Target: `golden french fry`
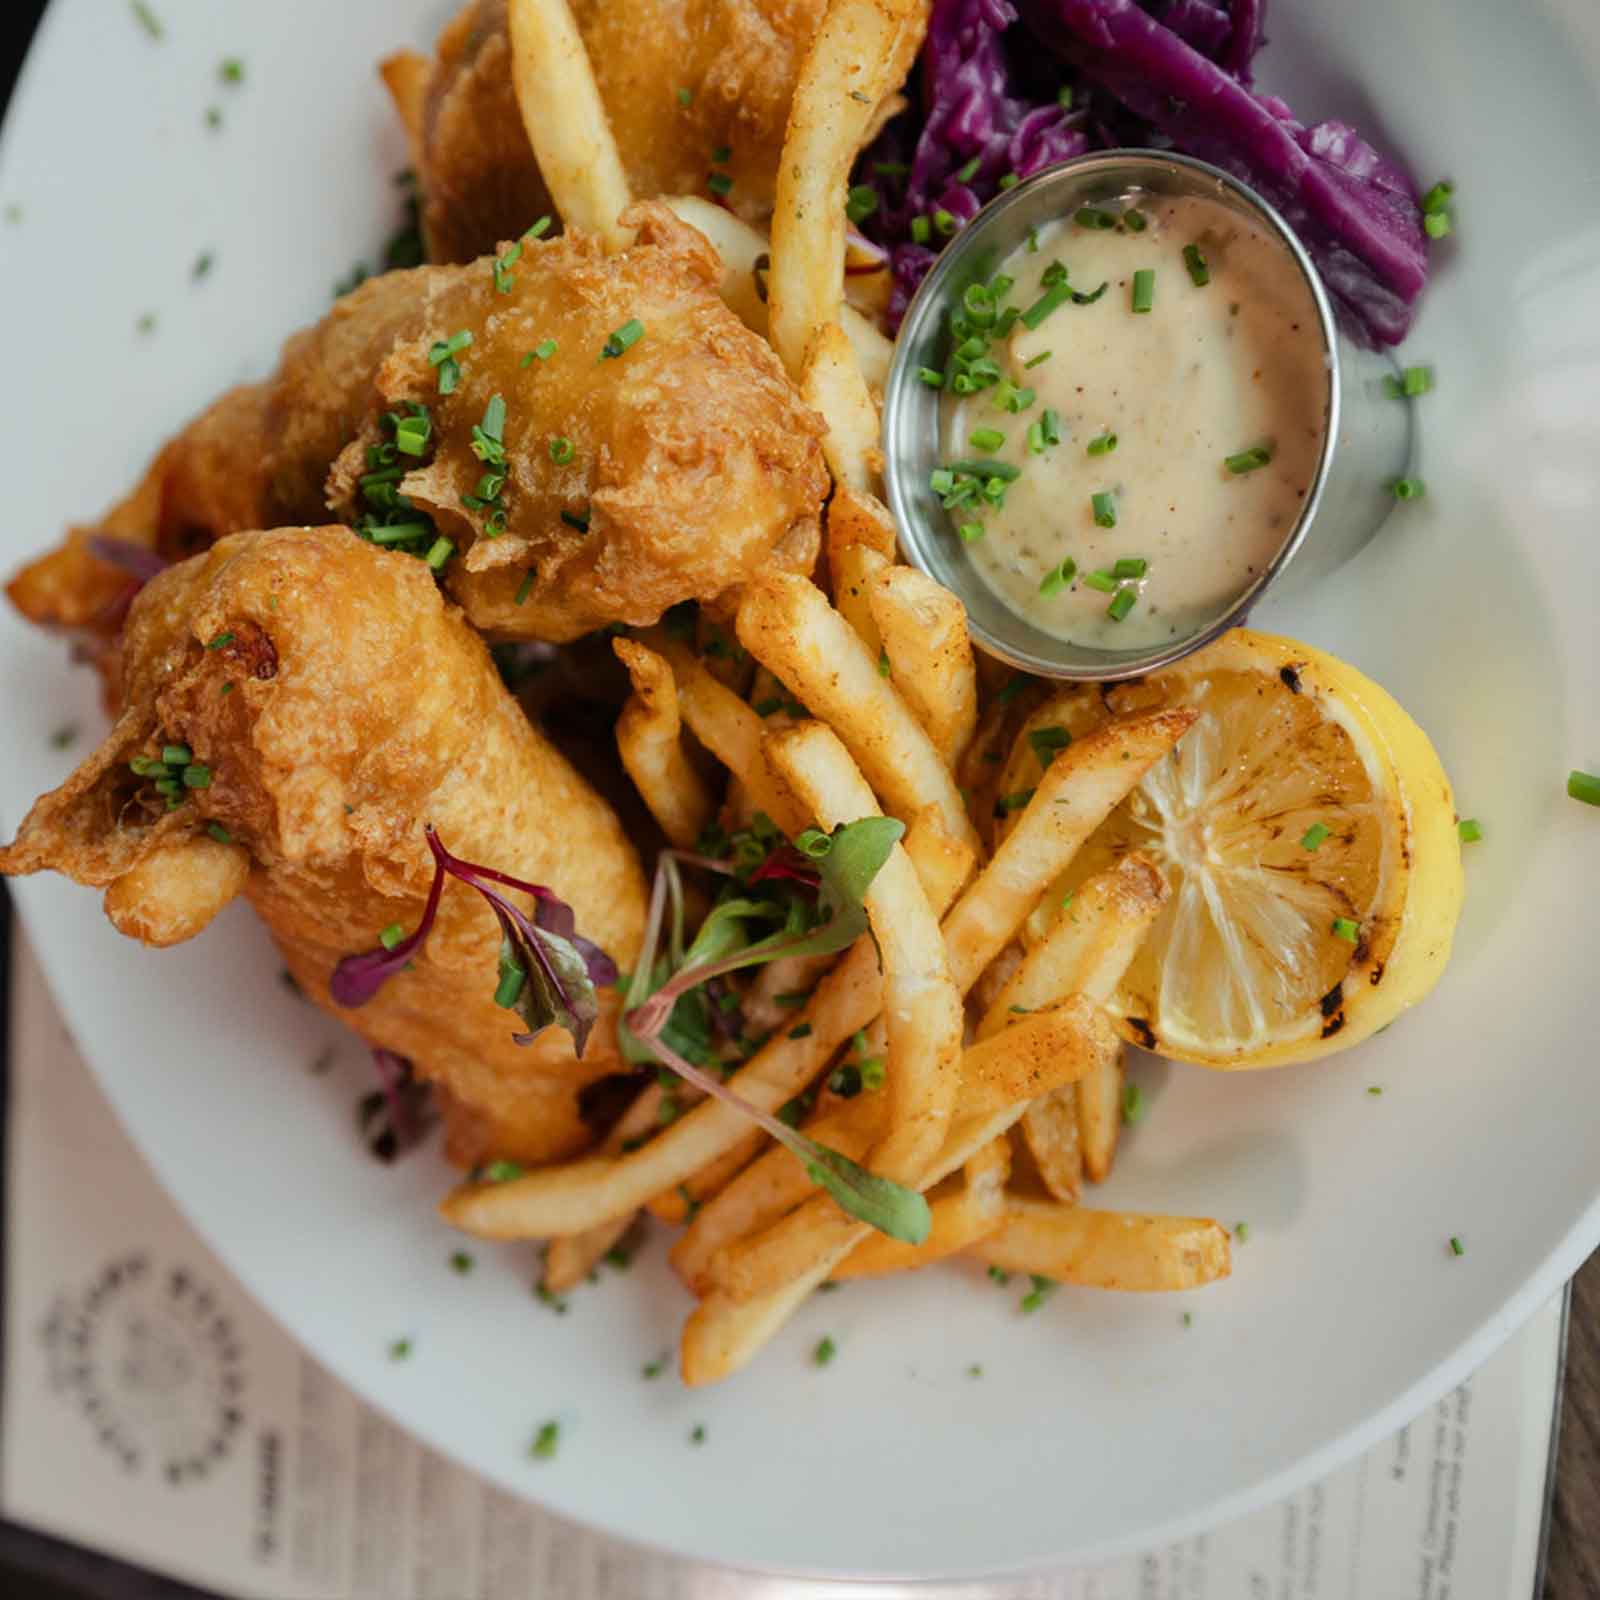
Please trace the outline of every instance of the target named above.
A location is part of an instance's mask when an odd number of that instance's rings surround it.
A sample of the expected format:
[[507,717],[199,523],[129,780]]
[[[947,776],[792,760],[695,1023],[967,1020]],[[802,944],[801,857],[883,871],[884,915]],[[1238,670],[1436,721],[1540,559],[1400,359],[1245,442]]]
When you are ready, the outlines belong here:
[[829,502],[827,511],[826,536],[830,574],[836,574],[837,551],[852,545],[863,545],[877,552],[887,562],[895,561],[897,552],[897,534],[892,514],[877,496],[856,491],[848,485],[837,485]]
[[1150,857],[1134,852],[1111,869],[1086,880],[1065,906],[1058,907],[1046,938],[1030,950],[986,1010],[977,1030],[981,1039],[998,1031],[1023,1012],[1054,1003],[1071,994],[1084,994],[1102,1005],[1110,996],[1170,896],[1169,886]]
[[765,812],[790,838],[808,823],[807,813],[769,769],[762,747],[766,731],[763,720],[740,696],[717,679],[684,643],[652,634],[652,644],[670,664],[676,684],[681,717],[699,741],[743,783],[753,808]]
[[[724,266],[720,296],[748,328],[765,338],[769,332],[765,284],[770,265],[770,245],[766,234],[725,208],[697,195],[664,197],[664,203],[682,220],[699,230],[712,244]],[[882,333],[870,314],[847,304],[841,308],[839,320],[850,343],[864,381],[876,396],[883,392],[893,354],[893,343]]]
[[1079,1118],[1079,1085],[1068,1083],[1040,1097],[1029,1105],[1020,1122],[1020,1129],[1041,1181],[1054,1198],[1065,1203],[1075,1203],[1080,1195],[1085,1170]]
[[892,566],[880,571],[867,586],[867,602],[891,668],[892,679],[946,762],[953,770],[974,733],[977,717],[977,683],[974,653],[968,635],[965,608],[953,593],[910,566]]
[[882,639],[868,603],[868,587],[871,580],[889,566],[889,560],[872,547],[863,544],[829,545],[829,563],[835,607],[855,631],[875,659],[882,648]]
[[[942,1142],[952,1114],[959,1081],[963,1020],[960,1000],[949,974],[939,926],[904,847],[897,842],[863,898],[882,961],[883,1006],[888,1042],[889,1132],[869,1156],[870,1169],[903,1183],[914,1181]],[[811,722],[768,736],[768,759],[825,830],[880,813],[871,789],[836,734],[819,722]]]
[[917,24],[917,7],[912,0],[831,0],[799,73],[777,176],[768,299],[770,340],[795,381],[802,377],[807,347],[815,330],[837,320],[842,299],[846,222],[844,206],[851,165],[871,127],[880,101],[897,86],[902,31]]
[[560,1236],[551,1239],[544,1255],[541,1285],[548,1294],[562,1294],[574,1289],[586,1279],[633,1224],[637,1213],[630,1213],[577,1234]]
[[965,1165],[962,1186],[949,1193],[942,1192],[930,1201],[931,1228],[923,1244],[914,1246],[873,1231],[830,1274],[834,1281],[895,1273],[927,1266],[969,1248],[999,1227],[1006,1216],[1005,1184],[1010,1172],[1010,1148],[1004,1138],[992,1141]]
[[928,806],[913,819],[902,843],[915,868],[924,893],[935,914],[942,917],[966,883],[976,862],[976,852],[966,843],[950,836],[936,807]]
[[703,779],[690,761],[682,741],[678,697],[672,669],[663,658],[639,642],[619,637],[613,641],[615,653],[628,669],[634,692],[617,720],[615,734],[622,765],[670,842],[679,849],[691,849],[715,811],[715,802]]
[[527,134],[544,180],[565,224],[598,234],[613,251],[628,246],[633,235],[617,221],[631,201],[627,180],[582,37],[566,0],[508,0],[508,15],[514,89]]
[[433,72],[433,64],[427,57],[413,51],[401,50],[383,59],[380,64],[380,75],[406,133],[413,168],[421,168],[420,156],[427,95]]
[[[802,1165],[786,1148],[774,1145],[703,1206],[669,1252],[669,1260],[687,1287],[698,1295],[712,1290],[712,1262],[724,1247],[771,1225],[815,1193],[815,1187]],[[809,1120],[803,1131],[853,1160],[858,1160],[881,1134],[887,1097],[879,1093],[863,1093],[826,1116]]]
[[[753,656],[774,671],[815,715],[828,723],[841,739],[888,811],[908,823],[927,805],[935,805],[949,834],[976,850],[978,841],[950,772],[936,748],[854,631],[809,580],[792,574],[768,573],[746,585],[736,620],[740,641]],[[1177,711],[1152,714],[1171,717],[1195,714]]]
[[828,429],[822,440],[823,452],[836,483],[847,484],[859,494],[871,493],[881,470],[878,413],[843,326],[834,320],[817,328],[808,346],[800,383],[802,398],[825,419]]
[[1115,1212],[1027,1200],[1012,1196],[1003,1225],[973,1248],[978,1257],[1004,1270],[1030,1273],[1077,1286],[1147,1292],[1191,1289],[1227,1277],[1231,1270],[1229,1233],[1211,1219]]
[[[1114,1030],[1100,1007],[1082,997],[1076,997],[1050,1012],[1017,1020],[1016,1026],[970,1048],[962,1059],[961,1119],[916,1187],[927,1189],[961,1165],[1018,1119],[1032,1097],[1062,1082],[1074,1080],[1121,1048]],[[716,1288],[738,1302],[763,1297],[807,1270],[810,1263],[853,1238],[865,1238],[870,1229],[844,1213],[828,1195],[819,1193],[760,1233],[728,1245],[713,1258],[711,1276]],[[994,1130],[979,1138],[972,1131],[992,1124]]]
[[1120,1048],[1110,1060],[1099,1063],[1078,1084],[1078,1111],[1084,1171],[1090,1181],[1103,1182],[1110,1174],[1120,1133],[1126,1077],[1125,1052]]
[[[745,1114],[717,1100],[705,1100],[634,1151],[613,1158],[603,1154],[537,1170],[500,1184],[466,1184],[455,1189],[441,1205],[441,1215],[452,1225],[484,1238],[517,1239],[576,1233],[629,1212],[695,1174],[746,1135],[750,1125]],[[729,1082],[736,1094],[774,1113],[822,1070],[840,1044],[871,1021],[881,1005],[877,955],[870,939],[863,937],[845,954],[794,1018],[794,1025],[768,1042]],[[792,1037],[802,1022],[811,1032]]]
[[769,1141],[764,1131],[753,1125],[745,1136],[686,1180],[653,1197],[646,1207],[653,1216],[670,1226],[686,1223],[705,1202],[719,1193],[755,1158]]
[[964,993],[1016,932],[1047,887],[1106,816],[1197,719],[1192,707],[1154,712],[1109,724],[1063,750],[1043,773],[1018,823],[945,920],[944,931],[956,980]]

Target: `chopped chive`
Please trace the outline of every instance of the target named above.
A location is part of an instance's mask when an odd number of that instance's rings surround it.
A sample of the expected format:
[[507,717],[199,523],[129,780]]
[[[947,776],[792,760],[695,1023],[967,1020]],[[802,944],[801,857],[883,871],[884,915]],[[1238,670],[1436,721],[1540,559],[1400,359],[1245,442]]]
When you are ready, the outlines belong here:
[[1004,433],[988,427],[981,427],[971,431],[969,435],[969,445],[974,449],[985,452],[991,452],[1000,448],[1005,444],[1006,437]]
[[1131,308],[1134,313],[1149,313],[1153,307],[1155,292],[1155,269],[1138,269],[1133,275],[1131,291]]
[[662,1375],[667,1365],[667,1358],[663,1356],[642,1365],[641,1370],[641,1376],[647,1380],[652,1380]]
[[642,337],[645,331],[644,325],[636,317],[629,320],[611,333],[601,350],[600,359],[614,359],[619,357]]
[[503,294],[511,292],[516,279],[510,269],[518,260],[522,253],[522,243],[518,241],[509,246],[503,254],[495,258],[491,264],[492,278],[496,291]]
[[402,419],[395,427],[395,448],[401,452],[418,458],[425,454],[431,432],[431,420],[426,416],[412,416]]
[[530,1447],[530,1456],[536,1459],[546,1460],[554,1458],[558,1450],[560,1434],[560,1423],[551,1419],[540,1426]]
[[580,511],[574,512],[563,509],[560,513],[560,520],[566,525],[578,531],[586,533],[590,530],[591,512],[590,508],[586,507]]
[[995,697],[997,704],[1008,704],[1027,687],[1030,681],[1026,675],[1020,673],[1011,677],[1007,682],[997,693]]
[[998,190],[1006,191],[1014,187],[1021,181],[1019,176],[1015,172],[1002,175],[998,181]]
[[1038,420],[1029,425],[1026,435],[1026,446],[1029,454],[1043,454],[1045,447],[1045,442],[1042,425]]
[[996,390],[995,403],[998,408],[1010,414],[1018,414],[1032,406],[1036,398],[1036,391],[1031,387],[1019,387],[1006,380]]
[[1334,919],[1331,927],[1331,931],[1335,937],[1353,944],[1358,943],[1360,938],[1360,927],[1357,921],[1342,917]]
[[1197,287],[1206,286],[1210,281],[1209,269],[1205,258],[1198,245],[1191,243],[1183,247],[1182,256],[1187,270],[1193,284]]
[[968,1366],[967,1371],[968,1378],[981,1378],[983,1375],[983,1368],[981,1364],[973,1363]]
[[730,194],[734,184],[733,178],[728,173],[714,172],[707,177],[707,187],[714,194],[721,198],[725,198]]
[[792,1040],[801,1040],[811,1036],[814,1027],[808,1023],[802,1023],[789,1030],[787,1037]]
[[1053,408],[1046,407],[1042,413],[1039,424],[1044,443],[1048,445],[1058,445],[1062,438],[1060,414]]
[[204,113],[204,120],[207,127],[213,130],[219,130],[223,124],[223,114],[219,106],[209,106]]
[[214,254],[209,251],[203,251],[197,256],[191,269],[191,279],[198,282],[209,274],[214,264]]
[[1569,774],[1566,788],[1569,797],[1592,806],[1600,806],[1600,776],[1580,770],[1574,769]]
[[558,435],[551,438],[548,445],[548,451],[551,461],[559,465],[569,464],[575,457],[575,448],[572,441],[565,436]]
[[1382,1095],[1383,1091],[1380,1085],[1370,1085],[1367,1090],[1369,1096],[1377,1097]]
[[1464,843],[1480,842],[1484,835],[1481,824],[1477,819],[1460,819],[1458,823],[1458,833],[1460,840]]
[[1114,495],[1108,491],[1095,492],[1091,497],[1091,507],[1095,524],[1100,527],[1111,528],[1117,525],[1117,516]]
[[972,178],[977,174],[983,158],[979,155],[972,158],[956,171],[954,175],[956,181],[963,184],[971,183]]
[[540,217],[524,231],[520,237],[522,242],[536,241],[545,235],[553,224],[553,217],[547,214]]
[[1452,1255],[1459,1257],[1465,1254],[1465,1248],[1463,1242],[1459,1236],[1451,1236],[1449,1240],[1449,1245]]
[[451,1254],[450,1263],[452,1270],[459,1275],[466,1275],[474,1268],[474,1258],[469,1252],[457,1250]]
[[1255,446],[1224,458],[1224,465],[1228,472],[1235,475],[1242,475],[1258,469],[1270,463],[1272,456],[1271,448],[1264,446]]
[[958,535],[963,542],[969,544],[977,542],[984,536],[984,524],[979,521],[968,521],[961,523],[958,527]]
[[1119,590],[1113,597],[1107,608],[1107,617],[1116,622],[1122,622],[1135,606],[1138,598],[1137,591],[1131,587],[1126,587]]
[[1025,809],[1035,794],[1035,789],[1030,788],[1025,790],[1017,791],[1002,797],[996,802],[996,812],[1000,815],[1008,815],[1016,811]]
[[385,950],[392,950],[405,939],[406,935],[403,926],[397,922],[386,926],[379,934],[379,941]]
[[170,767],[185,767],[193,760],[193,752],[187,745],[176,743],[163,745],[160,758],[162,763]]
[[1399,385],[1401,393],[1408,397],[1416,397],[1431,391],[1433,387],[1433,369],[1428,366],[1412,366],[1403,369]]
[[943,389],[945,382],[945,376],[941,371],[924,366],[919,368],[918,375],[920,381],[929,387],[937,389]]
[[1144,214],[1137,209],[1125,210],[1122,216],[1122,222],[1128,232],[1141,233],[1147,228],[1147,220]]
[[1331,831],[1325,824],[1319,821],[1311,825],[1301,837],[1300,844],[1303,849],[1309,852],[1315,852],[1330,835]]
[[491,1161],[483,1170],[482,1175],[485,1182],[502,1183],[512,1181],[521,1177],[524,1169],[517,1163],[505,1160]]
[[958,460],[950,463],[950,470],[957,474],[965,474],[984,479],[999,479],[1003,482],[1011,482],[1020,476],[1021,469],[1016,465],[992,458]]
[[1235,1224],[1234,1231],[1234,1235],[1241,1243],[1247,1241],[1249,1237],[1249,1225],[1247,1221],[1240,1221]]
[[1041,766],[1046,768],[1057,754],[1071,744],[1072,736],[1064,726],[1050,725],[1028,731],[1027,740]]
[[926,216],[918,215],[911,219],[909,226],[912,241],[925,246],[929,241],[931,234],[931,226],[929,220]]
[[1084,206],[1075,211],[1073,219],[1077,226],[1093,230],[1110,230],[1116,226],[1117,218],[1113,212],[1100,207]]
[[1430,239],[1438,239],[1448,236],[1452,231],[1452,222],[1449,212],[1439,211],[1425,214],[1423,218],[1424,231]]
[[233,642],[236,636],[234,632],[230,630],[219,633],[208,642],[205,647],[209,651],[218,651]]
[[872,171],[876,176],[885,177],[905,177],[909,175],[911,169],[907,163],[895,161],[877,161],[872,164]]
[[225,827],[218,822],[212,821],[206,824],[206,831],[209,836],[221,844],[228,845],[233,843],[233,837]]
[[1425,484],[1419,477],[1407,476],[1395,480],[1390,487],[1395,499],[1401,501],[1408,501],[1422,498],[1425,493]]
[[1029,226],[1026,238],[1026,249],[1028,253],[1037,253],[1039,249],[1039,234],[1036,226]]
[[56,749],[68,749],[77,739],[80,731],[78,725],[70,723],[62,725],[53,731],[50,737],[51,746]]
[[877,663],[877,669],[880,677],[889,678],[891,674],[891,663],[886,649],[881,648]]
[[951,237],[957,232],[960,225],[954,215],[947,210],[941,208],[935,210],[932,216],[933,227],[942,237]]
[[1142,1086],[1135,1082],[1130,1082],[1125,1086],[1122,1104],[1122,1120],[1129,1125],[1135,1125],[1141,1120],[1146,1110]]
[[434,572],[439,572],[453,555],[455,548],[453,541],[440,534],[434,539],[424,558],[426,565]]
[[837,1352],[837,1344],[831,1336],[824,1336],[814,1348],[812,1357],[814,1364],[820,1367],[828,1365],[834,1358]]
[[1113,578],[1120,580],[1142,579],[1148,572],[1148,561],[1144,558],[1126,557],[1116,559],[1111,570]]
[[878,210],[880,203],[879,193],[871,185],[854,185],[847,191],[846,213],[850,223],[859,224]]
[[1065,110],[1070,110],[1073,105],[1074,92],[1071,86],[1063,86],[1058,90],[1057,97],[1058,105]]
[[1019,320],[1031,331],[1036,329],[1051,313],[1072,297],[1073,292],[1068,284],[1063,281],[1052,285],[1031,305],[1022,312]]
[[220,62],[218,70],[219,79],[224,83],[230,85],[237,85],[243,82],[245,74],[244,64],[239,57],[227,57]]
[[130,8],[135,19],[150,38],[158,41],[164,37],[164,26],[152,7],[143,0],[131,0]]
[[1421,209],[1426,214],[1434,214],[1446,210],[1454,191],[1454,184],[1448,181],[1440,181],[1431,187],[1422,198]]
[[942,495],[950,493],[954,487],[955,475],[949,468],[935,468],[930,472],[929,481],[930,490],[935,494]]
[[731,160],[732,152],[731,146],[723,145],[715,148],[711,151],[710,159],[713,164],[725,164]]
[[1030,1274],[1031,1289],[1020,1302],[1020,1308],[1023,1313],[1030,1314],[1038,1310],[1056,1286],[1053,1280],[1038,1274]]
[[1082,580],[1086,586],[1103,593],[1114,593],[1117,587],[1116,582],[1108,571],[1096,570],[1085,573]]
[[1058,593],[1072,582],[1077,570],[1075,560],[1069,556],[1065,558],[1046,572],[1039,585],[1040,596],[1050,597]]
[[1111,453],[1117,448],[1118,436],[1114,433],[1102,433],[1089,441],[1086,447],[1086,453],[1091,456],[1101,456]]
[[530,353],[540,361],[548,360],[558,349],[557,341],[553,339],[545,339]]
[[691,106],[693,101],[693,93],[688,87],[679,87],[676,91],[676,98],[679,105],[684,108]]
[[413,1346],[410,1339],[403,1338],[392,1341],[389,1347],[389,1356],[392,1361],[404,1361],[411,1355]]
[[1053,351],[1047,349],[1023,363],[1024,370],[1030,370],[1051,359]]
[[704,1424],[696,1424],[689,1435],[690,1442],[697,1446],[701,1445],[706,1441],[707,1432]]
[[154,331],[157,325],[157,318],[155,313],[148,312],[141,314],[136,323],[136,331],[142,335],[148,335]]
[[197,790],[209,789],[212,782],[212,774],[210,768],[200,763],[192,763],[183,770],[182,779],[184,787]]
[[857,1064],[863,1086],[867,1091],[882,1088],[886,1080],[886,1065],[881,1057],[869,1057],[860,1060]]

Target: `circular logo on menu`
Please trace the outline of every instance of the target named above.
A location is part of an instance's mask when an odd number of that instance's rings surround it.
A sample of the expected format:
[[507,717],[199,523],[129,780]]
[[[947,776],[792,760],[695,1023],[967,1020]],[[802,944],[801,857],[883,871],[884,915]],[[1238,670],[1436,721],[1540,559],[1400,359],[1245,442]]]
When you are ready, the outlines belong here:
[[59,1297],[43,1329],[55,1390],[76,1404],[103,1447],[130,1473],[156,1472],[175,1487],[200,1480],[230,1454],[243,1423],[243,1353],[232,1317],[215,1292],[184,1266],[161,1268],[142,1253],[111,1260],[79,1295]]

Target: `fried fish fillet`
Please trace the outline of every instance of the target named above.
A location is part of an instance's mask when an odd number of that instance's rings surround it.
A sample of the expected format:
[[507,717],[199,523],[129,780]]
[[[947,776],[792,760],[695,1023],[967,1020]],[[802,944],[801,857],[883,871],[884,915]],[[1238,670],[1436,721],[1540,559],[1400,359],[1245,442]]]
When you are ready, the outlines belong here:
[[[714,172],[730,181],[723,202],[746,221],[763,221],[772,211],[776,171],[800,64],[827,6],[823,0],[600,0],[574,0],[573,9],[634,197],[705,193]],[[384,63],[384,74],[410,135],[423,194],[422,225],[430,260],[468,260],[518,233],[552,206],[527,139],[513,87],[506,0],[470,0],[441,33],[434,62],[407,52]]]
[[[467,1165],[491,1156],[530,1162],[566,1155],[587,1141],[577,1099],[583,1086],[617,1069],[614,990],[601,990],[602,1016],[580,1061],[566,1031],[547,1027],[529,1047],[512,1042],[522,1020],[494,1003],[500,935],[490,907],[463,883],[446,882],[433,931],[411,962],[362,1007],[344,1010],[330,999],[329,980],[341,957],[374,948],[381,929],[418,927],[433,873],[424,824],[457,856],[551,889],[574,908],[577,930],[625,966],[636,957],[645,913],[644,875],[615,814],[528,721],[499,678],[485,645],[443,597],[423,563],[385,553],[340,527],[238,533],[150,580],[132,605],[125,634],[125,706],[106,740],[61,787],[37,801],[12,845],[0,851],[0,874],[52,869],[104,891],[108,917],[126,935],[163,947],[194,936],[241,891],[256,907],[302,990],[370,1042],[410,1058],[419,1074],[449,1092],[452,1155]],[[175,806],[129,766],[179,744],[200,768],[205,787],[181,786]]]
[[[142,484],[98,529],[178,557],[232,531],[326,520],[330,504],[354,522],[361,516],[365,449],[378,439],[382,414],[410,400],[430,407],[432,458],[399,486],[460,551],[442,577],[475,626],[499,638],[564,642],[612,622],[648,625],[681,600],[710,600],[768,566],[808,571],[815,558],[827,475],[820,447],[821,419],[802,404],[769,348],[726,308],[716,293],[721,267],[705,238],[657,204],[631,208],[637,243],[613,255],[582,234],[524,242],[514,266],[497,270],[493,261],[384,274],[343,299],[322,323],[292,338],[272,379],[228,393],[161,451]],[[25,568],[8,588],[14,603],[34,621],[114,630],[114,608],[128,578],[93,553],[86,529],[75,529],[62,547]],[[476,429],[496,394],[505,404],[504,530],[489,538],[488,509],[471,505],[486,469]],[[436,345],[464,334],[456,389],[443,395]],[[613,359],[602,356],[614,334],[636,324],[640,334]]]

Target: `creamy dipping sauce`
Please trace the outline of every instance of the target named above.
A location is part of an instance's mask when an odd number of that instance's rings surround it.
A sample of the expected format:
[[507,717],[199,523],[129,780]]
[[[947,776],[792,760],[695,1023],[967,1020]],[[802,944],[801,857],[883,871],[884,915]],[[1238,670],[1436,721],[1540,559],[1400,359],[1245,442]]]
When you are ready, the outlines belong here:
[[942,411],[943,473],[933,479],[974,565],[1006,605],[1051,635],[1094,649],[1150,649],[1194,633],[1221,615],[1271,562],[1294,529],[1314,479],[1326,429],[1329,382],[1316,306],[1293,257],[1264,229],[1215,200],[1131,192],[1112,204],[1085,208],[1037,232],[999,268],[991,305],[970,291],[960,315],[995,318],[984,332],[969,327],[946,374]]

